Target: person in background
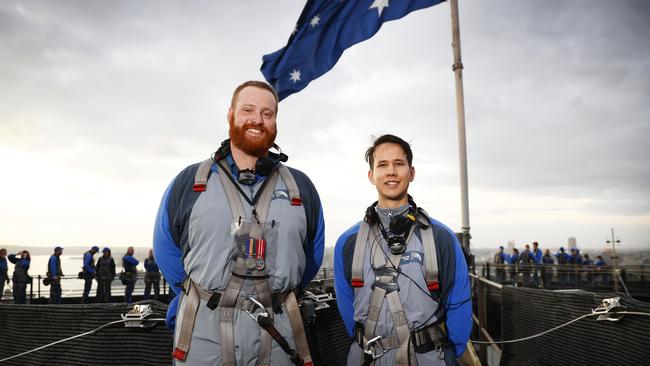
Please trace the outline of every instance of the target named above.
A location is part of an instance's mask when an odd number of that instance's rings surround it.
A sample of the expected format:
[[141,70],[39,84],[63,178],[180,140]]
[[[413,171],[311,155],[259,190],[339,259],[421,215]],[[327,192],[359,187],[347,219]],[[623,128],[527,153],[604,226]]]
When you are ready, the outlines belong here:
[[125,286],[125,301],[127,304],[132,302],[132,295],[137,278],[137,266],[139,263],[139,261],[133,257],[134,251],[134,247],[128,247],[127,252],[122,259],[122,266],[124,269],[124,273],[122,282]]
[[103,303],[111,302],[111,285],[116,275],[115,262],[111,254],[111,249],[105,246],[102,250],[102,256],[97,260],[96,269],[97,274],[96,279],[98,283],[97,292],[97,301]]
[[533,262],[532,255],[529,244],[525,244],[525,250],[519,255],[518,261],[520,264],[520,271],[522,274],[522,281],[523,287],[528,287],[530,282],[531,267]]
[[554,258],[551,254],[549,249],[546,249],[541,259],[542,263],[544,267],[542,268],[543,274],[543,287],[549,289],[552,281],[553,273]]
[[50,293],[49,304],[62,304],[62,294],[61,279],[63,276],[60,257],[63,251],[63,247],[58,246],[54,248],[54,253],[50,258],[48,262],[48,269],[47,276],[49,280],[50,284]]
[[555,255],[557,259],[558,269],[557,267],[558,275],[558,279],[561,285],[568,285],[567,276],[569,270],[566,266],[568,262],[569,256],[565,251],[564,247],[560,247],[559,250]]
[[159,299],[160,285],[161,274],[160,274],[158,265],[157,265],[153,255],[153,251],[151,248],[149,251],[148,258],[145,259],[144,264],[146,272],[145,275],[145,284],[144,299],[149,299],[152,287],[153,287],[155,299],[157,300]]
[[571,253],[568,258],[568,263],[571,267],[569,273],[569,283],[573,286],[578,287],[580,283],[581,276],[579,267],[582,263],[582,256],[577,248],[571,248],[570,251]]
[[606,262],[601,255],[597,255],[597,260],[595,264],[597,268],[597,272],[598,272],[601,278],[601,285],[604,286],[608,286],[610,285],[609,274],[609,269]]
[[500,245],[498,252],[494,256],[494,261],[493,261],[496,266],[495,273],[497,278],[501,283],[505,282],[506,276],[505,264],[508,262],[507,254],[504,251],[504,247]]
[[509,264],[511,265],[510,270],[510,279],[516,286],[517,282],[517,276],[518,272],[517,268],[517,264],[519,261],[519,251],[517,248],[513,248],[512,251],[512,255],[509,256]]
[[4,295],[4,289],[5,283],[9,285],[8,267],[8,263],[6,257],[7,254],[6,249],[2,248],[1,250],[0,248],[0,301],[2,298],[3,293]]
[[594,272],[595,272],[593,259],[590,259],[589,254],[585,254],[582,263],[583,268],[584,266],[584,270],[586,273],[586,278],[587,282],[591,287],[594,283]]
[[541,249],[539,247],[539,243],[536,241],[531,244],[533,244],[533,248],[531,252],[532,263],[533,277],[533,282],[536,288],[540,286],[539,275],[540,266],[542,262],[542,258],[543,254]]
[[13,290],[14,302],[17,304],[26,304],[26,290],[27,284],[31,282],[31,278],[28,273],[30,267],[31,259],[29,252],[26,249],[16,254],[11,254],[8,256],[8,260],[15,265],[12,279],[13,283]]
[[82,276],[85,282],[84,285],[84,291],[82,297],[81,303],[84,304],[88,302],[89,294],[91,290],[93,280],[96,275],[96,267],[95,263],[94,256],[99,250],[98,246],[93,246],[89,251],[85,252],[83,257]]

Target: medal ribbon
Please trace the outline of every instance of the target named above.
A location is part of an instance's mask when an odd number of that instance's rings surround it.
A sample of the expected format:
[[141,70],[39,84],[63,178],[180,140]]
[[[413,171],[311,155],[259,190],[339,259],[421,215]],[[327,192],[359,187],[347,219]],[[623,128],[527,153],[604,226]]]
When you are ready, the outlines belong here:
[[247,249],[246,247],[247,256],[248,258],[252,258],[254,256],[255,240],[252,238],[250,238],[247,243]]
[[265,253],[266,241],[263,239],[259,239],[257,242],[257,253],[256,258],[259,259],[264,259],[265,257]]

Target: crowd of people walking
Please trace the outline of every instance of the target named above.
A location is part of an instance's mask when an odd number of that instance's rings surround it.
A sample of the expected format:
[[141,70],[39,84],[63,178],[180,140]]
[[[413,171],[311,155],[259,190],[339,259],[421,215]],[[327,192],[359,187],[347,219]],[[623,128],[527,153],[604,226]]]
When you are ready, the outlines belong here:
[[[125,288],[124,299],[126,303],[132,302],[132,297],[138,277],[137,265],[141,262],[134,257],[134,247],[129,247],[121,259],[122,271],[118,274],[116,270],[116,264],[109,247],[104,247],[99,258],[95,261],[95,255],[100,252],[99,246],[92,246],[83,256],[81,270],[75,277],[84,281],[83,293],[81,297],[81,303],[98,302],[104,303],[111,302],[112,298],[111,290],[113,281],[118,278]],[[5,290],[5,286],[10,284],[15,304],[25,304],[27,299],[27,286],[33,283],[33,278],[29,274],[31,259],[30,253],[26,250],[7,255],[7,249],[0,249],[0,300]],[[45,275],[42,282],[44,286],[49,286],[49,304],[62,304],[62,287],[61,280],[65,277],[61,263],[62,247],[56,246],[48,261]],[[160,287],[161,275],[153,255],[153,251],[149,250],[148,256],[144,261],[145,273],[143,277],[145,285],[144,294],[144,299],[149,299],[153,291],[153,298],[158,299],[160,295]],[[97,282],[94,302],[91,297],[93,282]],[[8,262],[14,265],[13,276],[9,276]]]
[[532,250],[529,244],[524,244],[524,250],[520,253],[518,248],[512,248],[511,255],[507,253],[501,245],[493,258],[493,262],[496,266],[495,271],[496,278],[502,282],[510,281],[525,287],[548,287],[555,277],[560,285],[571,286],[577,286],[584,282],[591,285],[598,285],[608,286],[611,278],[608,264],[601,255],[596,256],[596,262],[590,258],[589,254],[581,255],[579,248],[570,248],[568,254],[563,246],[553,255],[549,249],[542,251],[538,242],[532,242]]

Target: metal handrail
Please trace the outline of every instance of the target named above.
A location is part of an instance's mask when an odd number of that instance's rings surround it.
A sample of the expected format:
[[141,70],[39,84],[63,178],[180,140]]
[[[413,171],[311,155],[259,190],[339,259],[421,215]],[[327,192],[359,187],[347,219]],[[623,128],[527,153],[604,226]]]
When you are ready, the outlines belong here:
[[475,274],[470,273],[469,276],[474,278],[475,279],[483,282],[491,286],[496,288],[501,289],[503,288],[503,285],[498,283],[479,276]]

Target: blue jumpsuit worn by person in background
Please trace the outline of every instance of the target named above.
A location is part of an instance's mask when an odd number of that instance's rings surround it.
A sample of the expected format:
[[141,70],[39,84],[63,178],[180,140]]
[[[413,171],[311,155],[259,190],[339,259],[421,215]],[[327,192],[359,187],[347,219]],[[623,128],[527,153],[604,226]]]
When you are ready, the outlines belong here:
[[[182,171],[172,182],[165,192],[157,215],[154,230],[154,257],[176,297],[170,304],[167,316],[167,326],[175,328],[177,316],[180,323],[189,297],[180,288],[187,278],[202,288],[211,291],[224,291],[229,282],[238,250],[233,229],[236,225],[253,220],[251,205],[241,196],[241,201],[246,217],[234,218],[219,174],[226,174],[213,163],[205,192],[193,192],[194,178],[200,164],[194,164]],[[307,176],[296,169],[288,168],[300,191],[301,205],[295,205],[291,203],[286,184],[280,176],[274,187],[265,187],[273,190],[264,228],[264,238],[266,242],[266,272],[269,276],[268,282],[273,293],[285,293],[295,288],[304,288],[316,275],[322,262],[324,246],[324,224],[321,204],[317,191]],[[176,364],[221,365],[220,306],[213,310],[206,306],[207,301],[201,298],[191,339],[191,346],[183,363],[175,359]],[[260,338],[265,331],[244,311],[236,310],[233,315],[236,365],[254,365],[259,353]],[[291,347],[295,347],[287,311],[273,315],[275,326]],[[253,184],[236,183],[249,198],[254,197],[268,178],[257,175]],[[284,365],[290,362],[288,357],[274,341],[271,355],[272,365]],[[219,162],[225,169],[229,169],[234,181],[238,183],[239,171],[230,153]],[[180,327],[176,327],[173,347],[177,346]],[[253,288],[249,296],[257,296]]]
[[9,284],[8,267],[8,263],[6,257],[3,256],[0,260],[0,301],[2,298],[3,293],[4,295],[4,289],[5,283]]
[[568,257],[567,263],[570,264],[569,281],[572,286],[578,287],[581,281],[581,275],[579,266],[581,265],[583,260],[582,256],[577,248],[572,248],[571,253]]
[[146,258],[144,262],[144,266],[146,271],[145,276],[145,282],[144,299],[149,299],[151,294],[152,287],[153,287],[155,299],[158,300],[159,296],[160,288],[160,281],[161,277],[160,273],[159,268],[154,258]]
[[88,301],[89,294],[91,290],[93,280],[96,276],[96,266],[94,258],[94,254],[100,250],[97,246],[93,246],[90,251],[85,252],[83,258],[83,263],[82,270],[83,274],[82,276],[85,282],[84,285],[84,291],[82,297],[82,303],[87,303]]
[[562,285],[566,285],[568,282],[567,277],[568,279],[568,272],[569,270],[566,265],[567,265],[569,259],[569,255],[565,251],[564,247],[560,247],[558,252],[554,255],[557,259],[558,269],[557,267],[558,273],[558,280]]
[[541,260],[544,267],[543,268],[543,282],[544,288],[550,288],[553,276],[553,269],[552,267],[554,263],[554,258],[549,253],[548,255],[544,255]]
[[531,256],[533,264],[532,263],[533,271],[533,282],[536,287],[540,286],[539,274],[540,266],[542,262],[542,258],[543,254],[541,249],[538,246],[536,249],[534,245],[531,251]]
[[30,267],[30,258],[18,258],[15,254],[11,254],[8,256],[8,260],[15,265],[12,279],[13,285],[13,290],[14,302],[17,304],[26,304],[26,290],[27,284],[31,281],[31,277],[29,276],[28,271]]
[[139,263],[139,261],[129,254],[125,254],[122,259],[122,265],[124,269],[125,274],[125,278],[123,281],[125,285],[125,301],[127,304],[132,302],[132,295],[137,278],[137,268],[136,268]]
[[[62,304],[62,294],[61,279],[63,275],[61,265],[60,257],[54,254],[49,258],[48,265],[48,270],[47,275],[50,281],[50,293],[49,304]],[[58,247],[54,249],[56,253],[58,249],[62,250],[62,248]]]
[[[472,327],[472,307],[467,264],[456,235],[445,225],[429,217],[431,227],[426,231],[417,228],[410,237],[399,264],[399,274],[397,280],[399,297],[411,331],[423,328],[436,323],[445,323],[449,340],[442,354],[448,355],[442,360],[436,350],[414,354],[419,365],[433,365],[456,364],[453,355],[458,357],[464,352]],[[354,338],[355,327],[364,325],[368,316],[374,276],[371,260],[373,250],[382,250],[386,253],[391,254],[384,239],[378,240],[371,234],[367,241],[363,266],[364,286],[355,293],[351,283],[353,255],[361,223],[358,223],[340,236],[336,244],[334,258],[335,285],[338,308],[349,335]],[[424,249],[421,236],[426,234],[429,230],[433,230],[435,245],[439,266],[439,290],[429,293],[424,275],[425,271]],[[374,334],[381,336],[389,336],[394,333],[390,308],[385,298]],[[355,364],[363,359],[363,352],[358,343],[352,342],[347,364]],[[408,207],[390,210],[381,208],[376,209],[378,216],[384,223],[384,227],[388,227],[389,213],[394,215],[406,211]],[[397,350],[393,349],[377,359],[375,365],[394,365]],[[381,248],[373,245],[380,244]]]

